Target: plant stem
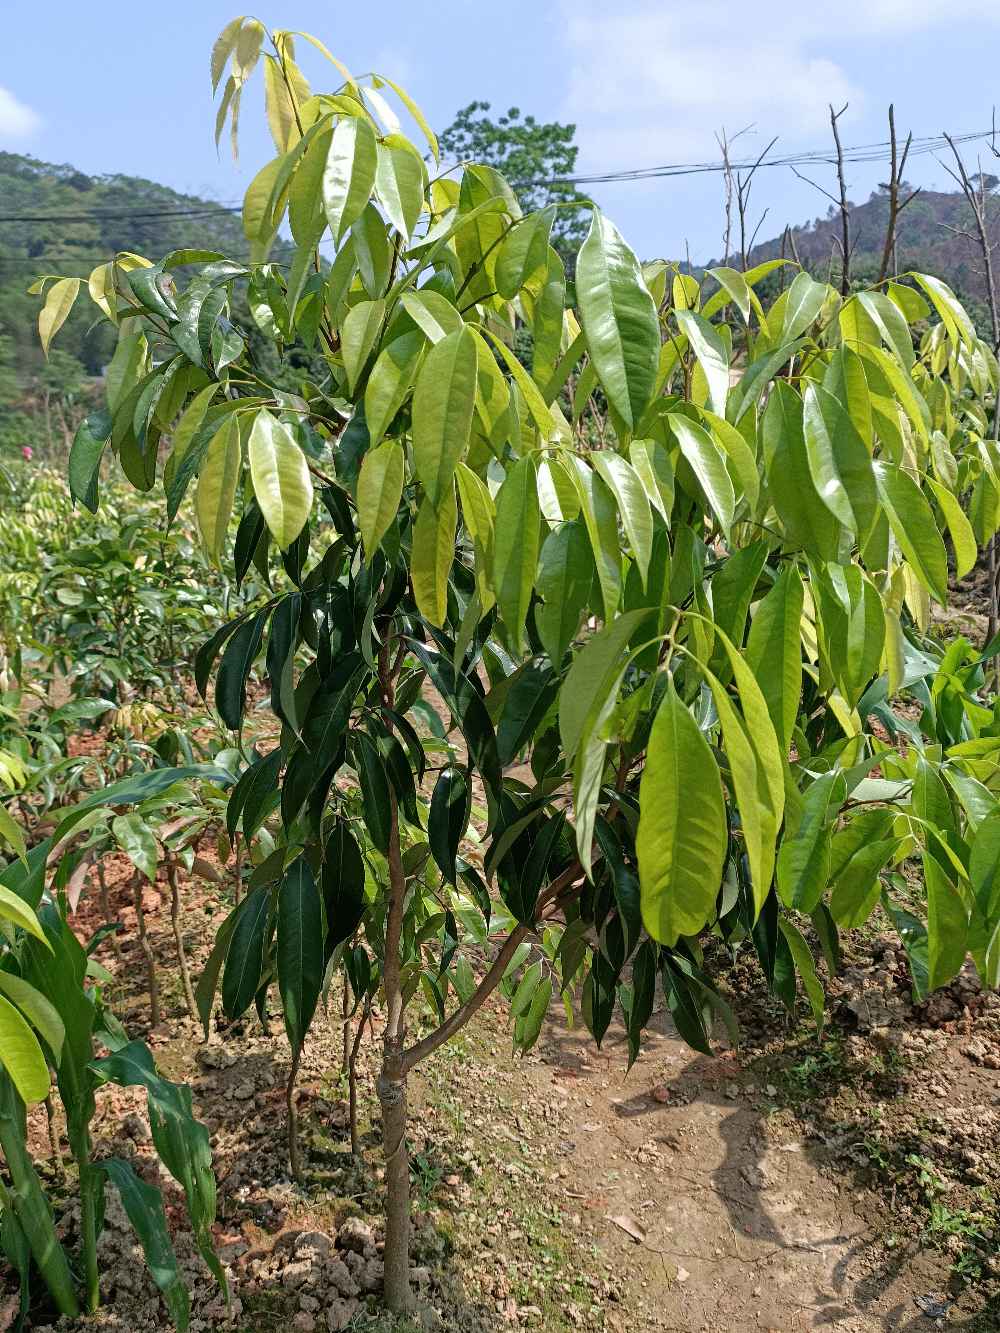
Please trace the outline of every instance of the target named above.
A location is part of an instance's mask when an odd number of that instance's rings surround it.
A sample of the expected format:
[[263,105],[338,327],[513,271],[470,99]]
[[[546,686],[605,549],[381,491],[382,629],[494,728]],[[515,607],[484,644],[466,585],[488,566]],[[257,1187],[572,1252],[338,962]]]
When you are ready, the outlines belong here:
[[[96,864],[99,886],[99,895],[102,913],[105,923],[110,926],[112,922],[112,915],[108,893],[107,882],[102,858],[98,857]],[[114,931],[111,935],[112,948],[116,961],[121,962],[121,952],[118,932]]]
[[50,1207],[26,1149],[26,1131],[24,1106],[8,1076],[0,1070],[0,1145],[11,1179],[11,1188],[4,1204],[11,1207],[29,1243],[34,1261],[60,1313],[73,1317],[79,1315],[79,1304],[66,1254],[56,1233]]
[[[404,1028],[404,1003],[401,980],[401,948],[406,884],[401,855],[397,802],[390,787],[388,852],[389,898],[386,925],[383,980],[386,1006],[386,1021],[381,1069],[377,1081],[377,1093],[382,1110],[383,1140],[386,1168],[386,1233],[384,1253],[384,1287],[386,1304],[392,1313],[402,1313],[412,1308],[413,1300],[409,1279],[410,1180],[406,1136],[407,1114],[406,1072],[403,1060]],[[382,702],[387,713],[393,708],[394,694],[389,654],[389,639],[387,634],[380,650],[379,667]]]
[[357,1160],[360,1156],[357,1115],[357,1085],[356,1064],[361,1045],[363,1034],[371,1013],[370,1003],[366,1003],[349,1056],[348,1069],[349,1097],[349,1126],[352,1157]]
[[183,939],[180,917],[181,906],[176,863],[171,856],[167,862],[167,875],[171,893],[171,921],[185,1002],[190,1017],[197,1022],[199,1018],[197,1004],[192,985]]
[[298,1184],[302,1183],[302,1171],[298,1132],[298,1112],[295,1086],[301,1058],[301,1047],[293,1047],[290,1071],[286,1084],[286,1098],[289,1160],[290,1170],[293,1178]]
[[65,1166],[63,1161],[57,1128],[55,1124],[53,1100],[51,1094],[44,1101],[46,1115],[48,1135],[54,1170],[58,1179],[64,1182],[66,1178]]
[[160,1009],[158,980],[154,953],[147,933],[142,898],[143,891],[141,873],[137,872],[133,879],[134,898],[140,947],[145,958],[150,1005],[150,1026],[154,1028],[160,1024]]

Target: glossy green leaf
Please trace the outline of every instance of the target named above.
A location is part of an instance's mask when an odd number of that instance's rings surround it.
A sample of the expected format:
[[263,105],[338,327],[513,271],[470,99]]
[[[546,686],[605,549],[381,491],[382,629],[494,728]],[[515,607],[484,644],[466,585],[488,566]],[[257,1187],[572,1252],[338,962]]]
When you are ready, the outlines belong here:
[[255,496],[269,530],[281,549],[286,551],[305,526],[312,508],[313,488],[306,457],[287,427],[262,408],[255,416],[249,439],[248,450],[251,477]]
[[445,336],[428,351],[417,378],[413,402],[413,459],[417,476],[424,486],[431,504],[437,507],[453,493],[453,479],[456,466],[468,446],[477,385],[477,359],[475,342],[470,331],[463,328]]
[[396,518],[402,494],[405,468],[405,456],[401,445],[396,440],[387,440],[365,454],[358,479],[357,488],[358,523],[368,563],[372,560],[373,555],[385,533]]
[[378,160],[378,147],[375,133],[367,119],[361,116],[344,116],[336,124],[331,140],[322,183],[323,205],[333,237],[338,244],[346,231],[361,215],[368,203],[375,185]]
[[195,500],[195,508],[203,544],[210,559],[217,563],[225,540],[233,510],[238,485],[242,469],[242,455],[239,424],[235,415],[230,415],[212,438],[201,466]]
[[628,430],[634,432],[653,395],[661,343],[656,308],[642,277],[640,265],[614,225],[595,209],[587,236],[579,252],[576,271],[577,298],[589,353],[609,400]]
[[640,787],[640,814],[636,842],[643,922],[652,938],[672,946],[681,935],[697,935],[714,911],[729,842],[721,776],[710,746],[670,681],[654,720]]
[[323,981],[324,963],[323,917],[320,893],[308,863],[301,856],[286,870],[277,895],[276,958],[278,985],[282,1000],[284,1023],[291,1047],[296,1050],[302,1047],[315,1011]]

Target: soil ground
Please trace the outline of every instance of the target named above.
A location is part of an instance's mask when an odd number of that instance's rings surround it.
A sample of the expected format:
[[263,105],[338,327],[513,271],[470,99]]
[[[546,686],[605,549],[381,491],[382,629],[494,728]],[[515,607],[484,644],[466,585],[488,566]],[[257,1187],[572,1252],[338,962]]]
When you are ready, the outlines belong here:
[[[316,1020],[299,1081],[308,1178],[300,1189],[287,1173],[283,1101],[289,1051],[277,1016],[266,1036],[256,1019],[214,1030],[208,1043],[183,1011],[166,908],[159,893],[146,889],[146,910],[160,967],[167,1017],[149,1039],[163,1071],[194,1086],[196,1113],[210,1125],[220,1192],[218,1240],[234,1298],[228,1311],[187,1241],[179,1194],[167,1183],[168,1210],[193,1291],[192,1331],[352,1328],[397,1333],[422,1325],[472,1333],[502,1333],[513,1328],[797,1333],[814,1329],[924,1333],[943,1327],[986,1333],[1000,1328],[997,1180],[1000,1139],[1000,1002],[964,974],[922,1008],[911,1005],[902,955],[890,936],[869,935],[830,986],[829,1024],[821,1037],[805,1017],[790,1025],[771,1001],[754,966],[742,957],[725,972],[744,1034],[740,1046],[698,1056],[677,1038],[667,1015],[658,1015],[628,1076],[622,1033],[612,1027],[601,1050],[554,1005],[537,1048],[522,1061],[512,1058],[504,1004],[487,1005],[461,1037],[423,1065],[411,1091],[416,1280],[423,1306],[418,1324],[378,1315],[380,1150],[367,1045],[362,1057],[362,1158],[350,1159],[337,996]],[[102,1250],[103,1312],[60,1328],[134,1331],[171,1326],[114,1199]],[[100,958],[116,977],[113,997],[134,1035],[142,1034],[146,1004],[124,859],[107,862],[112,904],[126,929],[118,958],[106,942]],[[110,1088],[99,1094],[98,1153],[130,1154],[156,1178],[141,1094]],[[212,884],[185,885],[187,943],[197,975],[222,905]],[[32,1116],[32,1146],[46,1173],[51,1171],[44,1115]],[[96,925],[96,894],[88,894],[74,922],[83,937]],[[68,1201],[56,1211],[71,1243],[77,1220]],[[33,1327],[51,1327],[40,1306]]]

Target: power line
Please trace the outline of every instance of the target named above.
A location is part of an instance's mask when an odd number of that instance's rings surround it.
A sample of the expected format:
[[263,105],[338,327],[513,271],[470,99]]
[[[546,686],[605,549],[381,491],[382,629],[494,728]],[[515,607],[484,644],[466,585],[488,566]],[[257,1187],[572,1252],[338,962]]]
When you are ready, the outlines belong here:
[[[726,172],[727,165],[723,160],[675,163],[610,172],[511,181],[512,186],[523,188],[558,187],[618,183],[662,178]],[[0,223],[80,222],[110,220],[225,216],[240,212],[242,203],[190,209],[126,211],[109,210],[70,214],[0,215]],[[730,161],[728,169],[736,173],[756,167],[783,167],[836,164],[836,158],[828,148],[801,151],[775,157]],[[863,164],[890,160],[891,147],[887,140],[845,148],[844,161],[853,164]],[[913,137],[909,156],[922,156],[946,150],[947,142],[943,135]],[[951,136],[954,143],[961,144],[993,139],[996,132],[991,129]]]

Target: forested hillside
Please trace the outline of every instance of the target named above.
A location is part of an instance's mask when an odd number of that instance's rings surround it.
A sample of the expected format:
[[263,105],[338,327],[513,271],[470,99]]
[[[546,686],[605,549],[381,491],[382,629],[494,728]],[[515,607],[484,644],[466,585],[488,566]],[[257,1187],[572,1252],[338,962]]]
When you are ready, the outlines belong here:
[[[967,305],[981,334],[987,333],[986,287],[978,248],[964,234],[975,228],[971,208],[960,192],[921,191],[905,208],[900,217],[896,253],[897,271],[913,270],[940,275]],[[790,229],[790,240],[781,234],[754,247],[748,257],[751,265],[782,255],[791,258],[796,255],[817,277],[839,272],[840,260],[838,246],[841,223],[839,211],[832,206],[826,215]],[[872,281],[878,274],[891,206],[887,192],[879,190],[863,204],[851,207],[851,273],[859,281]],[[1000,242],[1000,195],[987,196],[988,225],[994,246]],[[913,187],[904,188],[904,199]]]
[[69,165],[56,165],[0,151],[0,410],[0,453],[28,444],[35,449],[60,440],[74,426],[91,377],[98,375],[110,352],[111,332],[107,325],[98,327],[82,306],[71,316],[47,365],[42,356],[36,332],[37,299],[26,291],[33,278],[45,273],[86,276],[95,265],[124,249],[156,257],[179,246],[195,244],[241,256],[247,252],[239,214],[221,210],[217,203],[176,191],[146,179],[115,174],[90,177]]

